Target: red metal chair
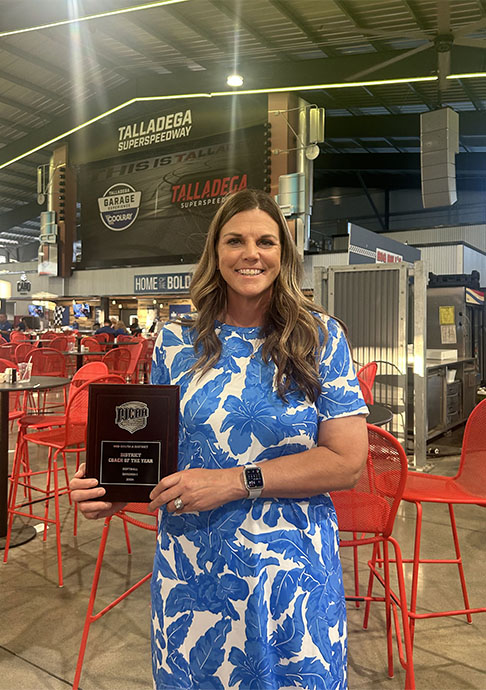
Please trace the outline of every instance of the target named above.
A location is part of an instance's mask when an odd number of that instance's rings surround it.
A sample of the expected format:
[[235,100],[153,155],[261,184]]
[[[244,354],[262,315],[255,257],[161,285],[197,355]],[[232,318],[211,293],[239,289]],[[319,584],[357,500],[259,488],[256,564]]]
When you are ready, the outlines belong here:
[[[20,418],[24,414],[23,405],[22,401],[23,399],[22,393],[20,391],[17,393],[9,393],[9,421],[12,422]],[[0,372],[4,373],[6,368],[12,368],[17,370],[18,368],[16,363],[5,359],[0,359]]]
[[[373,361],[360,368],[357,373],[358,380],[366,403],[373,404],[373,397],[372,390],[376,375],[377,369],[377,362]],[[369,398],[367,401],[367,395]],[[364,382],[365,386],[362,385]]]
[[61,335],[50,340],[49,347],[56,350],[60,352],[65,352],[68,348],[68,344],[69,340],[67,336]]
[[[97,338],[89,336],[87,336],[82,339],[80,344],[82,348],[87,348],[87,350],[91,352],[98,353],[103,350],[101,345]],[[94,362],[98,362],[102,360],[102,355],[98,354],[85,354],[83,357],[83,361],[87,363]]]
[[6,343],[4,344],[0,344],[0,358],[9,360],[10,361],[15,361],[15,350],[18,344],[14,342],[12,343]]
[[125,342],[132,342],[132,341],[136,342],[137,338],[128,334],[121,334],[117,336],[117,343],[119,344]]
[[[388,666],[388,676],[393,677],[392,623],[394,619],[400,663],[406,669],[405,688],[412,690],[415,686],[411,640],[403,568],[403,561],[399,544],[392,535],[392,531],[396,514],[407,478],[407,460],[404,450],[393,436],[379,427],[368,425],[369,449],[367,463],[355,487],[350,490],[332,492],[331,496],[336,509],[340,531],[353,533],[352,539],[341,539],[341,547],[357,547],[369,544],[373,546],[373,557],[369,562],[370,574],[367,595],[357,598],[367,603],[363,627],[367,627],[369,606],[372,601],[385,601]],[[390,565],[393,561],[396,565],[399,593],[392,591],[390,580]],[[376,577],[384,587],[384,596],[373,596],[373,582]],[[382,573],[376,567],[377,556],[380,545],[382,546],[384,567]],[[386,477],[386,492],[379,487],[381,477]],[[389,545],[393,546],[395,558],[389,559]],[[402,621],[402,632],[400,632],[398,609],[400,609]],[[369,535],[361,538],[353,537],[358,533]],[[349,600],[355,601],[357,596],[345,596]]]
[[130,359],[129,365],[125,374],[127,382],[138,383],[139,377],[139,364],[142,354],[143,349],[143,345],[140,341],[140,343],[123,348],[123,344],[119,349],[125,349],[129,353]]
[[[18,408],[21,412],[14,418],[19,419],[13,466],[17,468],[22,467],[25,474],[25,480],[22,484],[24,491],[24,495],[28,496],[30,504],[32,497],[32,489],[30,483],[30,466],[28,448],[25,437],[29,430],[35,430],[46,429],[64,425],[66,421],[66,414],[26,414],[25,404]],[[108,369],[101,361],[85,365],[76,372],[71,381],[68,396],[72,397],[83,384],[105,377],[109,374]],[[12,471],[8,502],[9,506],[13,505],[14,498],[12,496],[16,472]],[[77,521],[77,511],[75,511],[74,531],[76,535]],[[123,379],[119,377],[117,382],[122,383]],[[32,516],[31,504],[29,508]],[[68,478],[66,473],[66,483]],[[14,396],[10,395],[9,399]]]
[[0,345],[7,344],[9,343],[9,341],[1,335],[0,336]]
[[[32,363],[32,376],[47,376],[66,377],[66,364],[65,357],[58,351],[48,347],[35,348],[31,353],[29,358]],[[38,404],[32,408],[38,412],[46,410],[46,405],[47,397],[50,391],[48,389],[39,394]],[[49,408],[56,408],[65,406],[66,402],[66,391],[64,388],[64,403],[52,403],[47,406]]]
[[[116,598],[97,613],[93,613],[104,555],[112,518],[105,519],[98,553],[85,622],[80,646],[73,685],[73,690],[78,690],[89,632],[91,624],[100,618],[143,584],[150,579],[152,573],[150,572]],[[130,503],[124,509],[113,516],[122,519],[126,537],[128,553],[131,554],[131,548],[128,533],[127,522],[143,529],[157,532],[157,511],[153,513],[148,511],[146,504]],[[135,518],[131,515],[154,517],[153,522],[146,522]]]
[[15,359],[17,363],[22,362],[27,362],[31,352],[36,349],[38,344],[29,341],[27,342],[22,342],[18,344],[15,349]]
[[[460,463],[457,474],[453,477],[415,472],[409,472],[402,499],[416,505],[416,522],[414,552],[413,560],[405,560],[413,563],[412,587],[410,605],[410,627],[413,641],[416,620],[427,618],[460,615],[466,615],[468,623],[472,622],[471,614],[486,612],[486,608],[471,608],[467,591],[453,506],[458,504],[486,506],[486,400],[482,400],[473,410],[468,419],[464,433]],[[465,609],[424,613],[416,613],[419,572],[421,563],[432,564],[457,564]],[[422,525],[422,503],[441,503],[448,506],[452,534],[455,550],[455,558],[444,559],[424,559],[420,557],[420,552]],[[482,558],[482,553],[477,555]]]
[[117,374],[124,377],[126,379],[128,370],[131,362],[131,356],[128,351],[128,347],[124,348],[118,348],[111,350],[104,355],[103,354],[102,360],[108,367],[110,373]]
[[22,342],[29,341],[29,337],[25,335],[26,334],[22,331],[12,331],[10,335],[10,342],[13,343],[17,343]]
[[[11,479],[12,484],[8,510],[8,527],[5,546],[4,562],[7,562],[11,533],[14,517],[18,515],[39,520],[44,524],[43,540],[46,541],[48,525],[54,523],[56,532],[59,586],[63,586],[62,557],[60,535],[60,521],[59,498],[67,493],[70,501],[69,482],[67,472],[67,454],[76,453],[76,470],[79,465],[79,456],[86,448],[89,385],[94,382],[105,383],[123,383],[119,376],[108,375],[94,379],[73,390],[68,403],[64,422],[55,427],[44,428],[23,435],[23,443],[31,443],[48,448],[47,468],[39,471],[24,470],[21,462],[22,452],[17,453],[17,460],[14,464]],[[16,503],[18,485],[28,484],[31,491],[36,491],[42,496],[38,500]],[[32,504],[45,503],[44,515],[35,515],[32,511]],[[32,478],[46,475],[46,488],[33,485]],[[55,518],[49,518],[49,505],[53,498],[55,507]],[[59,471],[65,472],[66,486],[59,486]],[[58,466],[58,455],[62,455],[62,464]]]

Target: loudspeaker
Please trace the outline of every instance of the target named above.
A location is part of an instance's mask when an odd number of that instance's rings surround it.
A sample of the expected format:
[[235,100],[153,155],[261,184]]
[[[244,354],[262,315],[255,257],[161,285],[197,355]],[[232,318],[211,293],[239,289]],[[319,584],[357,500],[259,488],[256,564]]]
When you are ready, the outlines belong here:
[[457,201],[455,166],[455,156],[459,150],[459,114],[450,108],[444,108],[439,110],[423,113],[420,117],[421,163],[421,184],[423,204],[424,208],[452,205]]

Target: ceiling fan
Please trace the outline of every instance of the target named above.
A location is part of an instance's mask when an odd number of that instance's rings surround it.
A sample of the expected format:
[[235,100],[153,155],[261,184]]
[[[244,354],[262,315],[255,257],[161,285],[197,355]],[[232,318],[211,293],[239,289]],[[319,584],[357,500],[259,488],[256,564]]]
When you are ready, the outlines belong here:
[[355,25],[357,29],[364,35],[377,36],[383,39],[392,38],[408,38],[416,40],[424,39],[425,43],[386,61],[351,76],[346,80],[350,81],[407,58],[415,54],[426,50],[435,49],[437,56],[437,72],[439,79],[439,90],[444,91],[448,85],[447,77],[451,72],[451,50],[453,45],[458,45],[486,49],[486,39],[469,37],[468,36],[486,27],[486,17],[480,20],[471,23],[454,30],[451,25],[451,0],[437,0],[437,30],[431,34],[421,30],[401,32],[397,31],[377,30]]

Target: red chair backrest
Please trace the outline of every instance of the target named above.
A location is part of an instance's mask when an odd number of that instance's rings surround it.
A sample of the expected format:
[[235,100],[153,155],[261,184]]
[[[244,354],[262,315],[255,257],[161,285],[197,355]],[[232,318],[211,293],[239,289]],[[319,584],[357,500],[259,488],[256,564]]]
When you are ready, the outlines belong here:
[[44,347],[42,348],[33,349],[28,360],[32,362],[32,376],[57,376],[64,377],[66,374],[66,361],[64,355],[53,349]]
[[344,531],[382,534],[387,538],[391,533],[394,520],[405,486],[408,470],[408,464],[405,452],[395,437],[379,427],[368,425],[369,448],[367,462],[355,487],[349,490],[330,492],[337,513],[339,529]]
[[358,380],[363,397],[366,404],[373,405],[374,401],[373,395],[370,387],[367,383],[358,376]]
[[128,352],[130,356],[130,362],[126,374],[127,377],[133,377],[135,373],[142,354],[143,348],[143,343],[138,343],[137,345],[133,345],[129,347],[125,348]]
[[474,407],[467,421],[463,438],[460,463],[458,471],[455,478],[459,486],[465,491],[474,495],[481,495],[486,496],[486,435],[485,431],[486,427],[486,398]]
[[136,341],[136,337],[135,339],[133,336],[126,334],[121,334],[117,336],[117,343],[121,343],[126,342]]
[[40,337],[43,340],[49,340],[55,338],[59,336],[59,333],[46,331],[46,332],[41,334]]
[[10,342],[18,342],[25,341],[29,340],[28,336],[26,336],[24,332],[20,331],[12,331],[10,335]]
[[75,390],[74,394],[69,398],[66,410],[65,435],[65,446],[85,442],[87,426],[88,412],[89,386],[93,383],[125,383],[122,377],[108,374],[94,379],[85,383]]
[[0,358],[7,359],[11,361],[15,361],[15,350],[17,345],[15,342],[13,343],[0,344]]
[[32,351],[36,349],[36,347],[33,343],[29,342],[20,343],[16,346],[15,351],[15,358],[17,363],[24,362],[28,361],[29,356]]
[[376,375],[377,369],[377,362],[373,361],[365,365],[358,370],[357,374],[358,378],[366,382],[371,390],[372,389]]
[[103,356],[102,360],[106,365],[111,373],[126,376],[131,360],[131,356],[127,348],[117,348],[108,352]]
[[1,345],[6,344],[8,344],[8,342],[1,334],[0,337],[0,343]]
[[107,376],[109,373],[108,367],[103,362],[99,361],[100,362],[91,362],[84,365],[75,373],[71,381],[70,391],[70,395],[73,389],[81,387],[84,384],[102,376]]
[[98,334],[94,334],[92,337],[96,339],[99,343],[104,343],[109,342],[109,334],[107,333],[100,333]]
[[85,336],[81,341],[81,346],[87,347],[89,351],[98,352],[101,350],[100,345],[100,343],[97,338],[89,336]]
[[52,338],[49,344],[49,347],[58,351],[63,352],[67,351],[68,347],[68,336],[57,336],[59,337]]

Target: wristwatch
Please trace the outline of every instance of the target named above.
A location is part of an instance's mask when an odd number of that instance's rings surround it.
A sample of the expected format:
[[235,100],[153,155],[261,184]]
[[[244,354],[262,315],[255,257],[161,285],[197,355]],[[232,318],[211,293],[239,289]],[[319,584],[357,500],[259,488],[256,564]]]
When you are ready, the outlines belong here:
[[251,463],[244,466],[243,471],[243,478],[245,487],[248,492],[248,498],[254,499],[260,497],[264,487],[264,483],[262,471],[260,467],[253,463]]

